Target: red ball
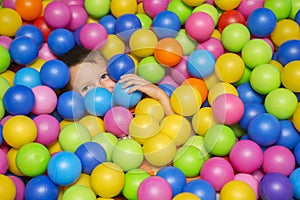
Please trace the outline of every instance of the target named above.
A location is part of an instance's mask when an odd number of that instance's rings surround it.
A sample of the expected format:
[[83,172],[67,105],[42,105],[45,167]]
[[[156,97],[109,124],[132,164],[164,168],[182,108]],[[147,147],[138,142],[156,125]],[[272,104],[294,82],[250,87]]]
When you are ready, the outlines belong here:
[[244,16],[241,12],[235,10],[231,10],[223,12],[219,18],[218,23],[218,29],[221,33],[227,25],[234,23],[240,23],[244,25],[246,25],[246,20]]
[[52,30],[48,25],[45,20],[44,17],[38,17],[33,23],[33,25],[37,27],[42,33],[44,40],[44,42],[47,42],[49,34],[50,34]]

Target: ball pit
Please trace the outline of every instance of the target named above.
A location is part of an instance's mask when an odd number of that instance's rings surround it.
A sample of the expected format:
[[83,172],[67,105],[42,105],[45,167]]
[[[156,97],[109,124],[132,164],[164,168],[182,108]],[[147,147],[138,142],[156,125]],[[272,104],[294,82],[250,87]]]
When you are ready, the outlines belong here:
[[[61,199],[68,200],[80,198],[86,200],[99,199],[208,199],[299,199],[300,132],[299,75],[300,8],[298,0],[184,0],[180,1],[132,0],[60,0],[0,0],[0,190],[0,197],[7,199]],[[91,50],[101,51],[107,60],[109,76],[117,83],[112,93],[102,92],[104,88],[97,88],[84,96],[68,89],[71,72],[59,58],[76,45]],[[145,85],[151,90],[155,84],[168,95],[170,101],[163,104],[156,99],[141,92],[129,94],[118,81],[124,73],[135,73],[151,83]],[[174,114],[165,113],[166,103],[170,106]]]

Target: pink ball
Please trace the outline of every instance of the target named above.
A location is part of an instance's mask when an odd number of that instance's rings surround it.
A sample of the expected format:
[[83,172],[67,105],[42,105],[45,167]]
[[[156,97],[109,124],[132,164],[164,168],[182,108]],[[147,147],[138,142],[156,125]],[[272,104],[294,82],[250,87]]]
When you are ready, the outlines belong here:
[[165,10],[166,10],[167,6],[168,6],[169,0],[143,0],[143,7],[144,11],[149,17],[153,18],[159,13]]
[[14,183],[16,187],[16,195],[14,200],[23,200],[24,198],[25,185],[21,179],[15,176],[9,176],[9,177]]
[[258,184],[264,176],[266,174],[261,170],[263,169],[259,169],[253,173],[252,172],[253,177],[258,181]]
[[32,89],[33,92],[35,97],[35,104],[32,110],[32,113],[36,115],[45,114],[49,114],[53,112],[56,107],[57,103],[57,98],[56,94],[53,89],[47,86],[43,85],[40,85],[33,88]]
[[57,139],[59,135],[60,131],[60,124],[58,120],[54,117],[50,115],[44,114],[43,114],[35,117],[33,120],[35,122],[37,129],[37,136],[35,140],[35,142],[37,142],[46,146],[51,144],[55,142]]
[[40,49],[39,48],[38,58],[41,58],[45,60],[46,61],[50,60],[57,59],[55,55],[53,54],[48,45],[48,43],[43,43]]
[[173,77],[169,75],[165,75],[163,79],[158,83],[161,84],[169,84],[175,87],[175,88],[179,86],[177,82],[172,78]]
[[8,8],[15,9],[15,4],[16,0],[3,0],[1,5],[2,5],[3,8]]
[[171,68],[171,72],[170,72],[172,79],[176,81],[179,84],[181,84],[184,80],[192,77],[190,73],[188,72],[187,67],[187,56],[184,56],[179,63],[175,66]]
[[53,1],[48,4],[47,5],[44,10],[44,17],[45,21],[50,27],[55,28],[65,28],[71,22],[72,16],[71,11],[69,6],[62,2],[58,1]]
[[74,5],[84,7],[84,0],[62,0],[60,1],[66,4],[66,5],[73,6]]
[[132,113],[126,108],[121,106],[117,106],[113,107],[109,110],[106,113],[104,117],[104,125],[106,130],[111,133],[117,136],[118,137],[122,137],[127,135],[128,133],[129,125],[133,117]]
[[164,179],[158,176],[151,176],[141,181],[143,182],[139,185],[137,193],[138,197],[139,200],[168,200],[172,199],[172,189],[169,183]]
[[213,32],[215,27],[214,22],[211,16],[208,14],[204,12],[195,12],[189,16],[186,21],[185,26],[186,31],[189,36],[199,42],[202,42],[208,39],[209,39]]
[[255,9],[263,7],[264,3],[264,1],[262,0],[261,1],[255,0],[243,0],[243,2],[242,0],[236,10],[242,13],[245,17],[246,19]]
[[219,157],[213,157],[211,158],[210,158],[204,163],[200,172],[200,175],[202,179],[207,181],[212,184],[212,185],[216,191],[220,191],[225,184],[230,181],[234,179],[234,173],[233,169],[231,165],[225,158]]
[[90,50],[97,49],[101,49],[101,48],[105,43],[107,39],[108,35],[106,30],[105,27],[98,23],[90,23],[83,25],[80,31],[80,34],[79,39],[80,37],[80,43],[86,48]]
[[234,168],[235,169],[239,172],[246,173],[252,173],[259,169],[261,166],[263,162],[263,152],[260,146],[256,143],[250,140],[241,140],[237,142],[236,143],[232,148],[229,155],[230,162]]
[[71,7],[70,5],[71,15],[71,21],[67,27],[69,30],[74,31],[78,28],[86,23],[88,19],[88,15],[86,11],[82,6],[72,5]]
[[0,46],[2,46],[6,48],[8,51],[9,49],[10,45],[13,40],[13,39],[7,36],[0,36]]
[[205,41],[200,44],[198,44],[196,48],[197,50],[202,49],[206,50],[213,54],[214,57],[217,61],[217,58],[223,54],[224,54],[224,48],[221,41],[213,37],[211,37],[211,38]]
[[6,122],[8,119],[12,117],[12,115],[8,115],[3,118],[1,120],[0,124],[3,126]]
[[0,148],[0,174],[5,174],[7,172],[8,166],[8,161],[6,153],[2,150]]
[[258,198],[258,182],[251,174],[239,173],[234,176],[234,180],[239,180],[244,182],[248,184],[253,190],[255,194],[257,200]]
[[267,173],[275,172],[283,174],[287,176],[294,170],[295,166],[295,159],[292,152],[287,148],[283,146],[275,145],[277,146],[272,146],[268,148],[264,151],[264,158],[262,166],[264,172]]
[[244,105],[241,99],[237,96],[233,94],[222,94],[220,95],[213,101],[212,106],[213,115],[218,122],[227,125],[232,125],[240,121],[240,120],[243,116],[244,112]]

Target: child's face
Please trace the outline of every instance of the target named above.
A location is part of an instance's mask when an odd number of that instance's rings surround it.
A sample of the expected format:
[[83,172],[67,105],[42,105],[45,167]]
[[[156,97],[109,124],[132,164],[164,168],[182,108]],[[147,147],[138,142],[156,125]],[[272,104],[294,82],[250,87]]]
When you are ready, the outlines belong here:
[[69,83],[73,91],[78,92],[84,96],[91,89],[97,87],[101,87],[105,88],[111,92],[112,92],[115,85],[115,82],[109,77],[107,72],[106,69],[106,65],[103,61],[103,63],[81,63],[71,67],[70,70],[70,79]]

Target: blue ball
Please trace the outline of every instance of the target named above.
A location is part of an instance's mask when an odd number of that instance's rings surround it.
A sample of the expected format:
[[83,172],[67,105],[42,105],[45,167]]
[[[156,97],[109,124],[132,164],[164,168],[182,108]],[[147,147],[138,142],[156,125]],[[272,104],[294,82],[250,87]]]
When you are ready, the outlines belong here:
[[28,182],[25,187],[24,196],[26,200],[55,200],[58,198],[59,192],[58,186],[53,183],[49,178],[48,176],[44,175],[40,175],[35,177],[34,177],[28,181]]
[[12,59],[12,60],[18,64],[23,65],[27,65],[33,62],[38,56],[39,48],[37,43],[32,39],[28,37],[24,36],[22,36],[15,38],[11,43],[9,48],[9,52]]
[[48,45],[51,51],[56,55],[61,55],[66,53],[74,47],[76,43],[75,38],[73,32],[63,28],[59,28],[54,30],[49,34],[48,39]]
[[263,113],[266,113],[265,107],[261,104],[255,103],[248,103],[244,104],[244,113],[240,121],[239,120],[239,124],[243,129],[247,130],[249,124],[252,119],[256,116]]
[[164,93],[165,91],[170,98],[172,94],[175,89],[176,88],[172,85],[167,83],[161,83],[163,84],[158,84],[158,87],[162,89],[163,91],[164,89]]
[[250,121],[247,129],[249,138],[263,147],[266,147],[276,143],[278,140],[280,135],[281,129],[280,123],[278,119],[272,115],[268,113],[263,113],[256,116]]
[[152,28],[155,33],[159,39],[170,37],[175,37],[178,33],[181,27],[181,25],[180,18],[174,12],[167,10],[166,10],[157,14],[153,19],[152,24]]
[[34,40],[37,44],[39,48],[41,47],[44,41],[43,35],[40,29],[35,26],[30,24],[25,24],[27,25],[23,25],[19,28],[18,29],[15,35],[16,38],[21,36],[25,36],[30,38]]
[[112,107],[114,103],[112,95],[106,88],[97,87],[92,89],[87,92],[84,98],[84,106],[87,112],[91,114],[91,115],[100,116],[104,116],[107,111]]
[[68,83],[70,79],[70,72],[68,67],[63,61],[55,59],[51,60],[49,60],[44,63],[41,68],[40,73],[40,77],[42,84],[47,86],[53,89],[60,89],[66,86]]
[[289,40],[280,45],[277,52],[278,52],[278,60],[283,66],[289,63],[290,62],[297,60],[300,60],[300,41],[298,40]]
[[296,199],[300,199],[300,186],[299,188],[300,182],[300,169],[299,167],[297,168],[289,175],[289,179],[291,182],[293,186],[294,190],[294,196]]
[[81,173],[82,169],[82,165],[80,160],[76,154],[68,151],[63,151],[55,154],[50,158],[47,168],[47,172],[50,179],[56,184],[60,186],[66,186],[71,184],[75,182],[79,177]]
[[183,190],[183,192],[189,192],[194,194],[200,198],[202,200],[215,200],[216,198],[216,193],[212,185],[208,182],[204,180],[198,179],[194,180],[193,180],[186,184]]
[[30,113],[34,106],[35,102],[35,98],[34,94],[31,89],[25,86],[21,85],[15,85],[11,87],[5,92],[5,93],[3,97],[3,104],[6,111],[12,115],[27,115]]
[[0,126],[0,147],[2,145],[3,141],[3,128],[1,124]]
[[296,14],[294,19],[298,24],[300,27],[300,11],[298,10]]
[[207,77],[213,73],[214,72],[215,64],[215,59],[213,55],[209,51],[205,50],[194,50],[189,56],[187,62],[187,69],[189,73],[193,76],[197,78],[203,78]]
[[119,81],[120,77],[125,74],[132,73],[134,73],[135,67],[134,61],[132,59],[129,55],[125,54],[117,54],[115,55],[109,59],[107,66],[107,71],[111,79],[112,79],[116,82]]
[[142,26],[140,19],[135,15],[133,14],[123,14],[116,20],[115,25],[115,33],[118,37],[124,41],[129,41],[129,40],[131,36],[136,30],[141,28]]
[[300,142],[299,142],[295,145],[294,149],[293,153],[294,151],[294,156],[298,166],[299,164],[300,166]]
[[255,103],[262,104],[264,100],[264,96],[258,93],[252,88],[250,83],[248,82],[244,82],[246,83],[243,83],[236,88],[238,93],[238,95],[244,104],[249,103]]
[[125,83],[121,83],[117,82],[114,88],[113,93],[113,98],[117,105],[119,105],[128,108],[134,107],[141,99],[142,97],[142,92],[138,91],[134,91],[134,92],[129,94],[128,91],[131,87],[132,86],[130,86],[125,89],[122,88]]
[[112,15],[106,15],[104,16],[100,19],[99,19],[98,23],[104,26],[108,34],[115,34],[115,24],[117,19]]
[[23,85],[31,89],[42,84],[40,79],[40,75],[38,71],[36,69],[28,67],[25,67],[17,71],[14,77],[14,85]]
[[61,94],[58,99],[57,106],[57,111],[59,115],[63,118],[67,120],[74,120],[79,119],[83,117],[85,113],[84,103],[84,99],[82,95],[79,93],[72,91],[68,91]]
[[260,37],[266,37],[270,35],[274,30],[276,26],[277,22],[277,20],[276,16],[273,11],[267,8],[259,8],[257,9],[256,9],[248,16],[247,21],[247,26],[250,32],[253,36]]
[[106,153],[103,147],[99,144],[95,142],[86,142],[82,144],[76,149],[75,153],[79,158],[81,160],[82,166],[82,172],[87,174],[91,174],[91,173],[96,166],[106,161]]
[[292,122],[288,120],[280,120],[281,130],[281,131],[279,139],[276,144],[279,145],[284,146],[289,149],[292,150],[293,150],[296,145],[300,140],[300,136],[298,131],[297,130],[294,126]]
[[80,32],[82,28],[84,25],[83,25],[79,27],[75,30],[74,35],[76,45],[81,46],[82,46],[80,39]]
[[158,176],[164,178],[170,185],[172,189],[172,195],[173,197],[182,192],[183,189],[186,183],[186,178],[183,172],[179,169],[175,167],[171,166],[167,166],[167,167],[162,168],[157,172],[156,176]]

